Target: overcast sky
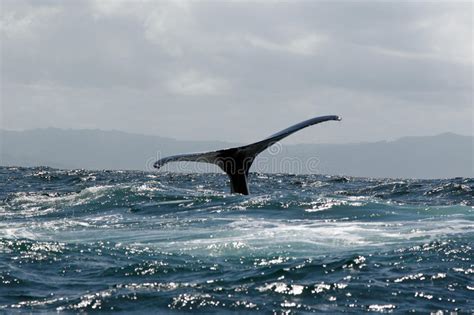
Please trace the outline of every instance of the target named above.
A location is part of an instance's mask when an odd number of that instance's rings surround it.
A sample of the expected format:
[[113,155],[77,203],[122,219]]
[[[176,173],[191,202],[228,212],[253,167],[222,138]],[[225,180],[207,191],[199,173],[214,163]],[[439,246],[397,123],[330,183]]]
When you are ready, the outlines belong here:
[[112,129],[191,140],[217,140],[243,142],[258,140],[301,120],[320,115],[337,114],[343,116],[343,122],[331,122],[307,129],[289,138],[286,143],[311,142],[354,142],[393,139],[409,135],[431,135],[447,131],[473,135],[473,29],[472,2],[396,2],[240,1],[12,1],[0,0],[1,60],[1,112],[0,127],[6,129],[28,129],[42,127]]

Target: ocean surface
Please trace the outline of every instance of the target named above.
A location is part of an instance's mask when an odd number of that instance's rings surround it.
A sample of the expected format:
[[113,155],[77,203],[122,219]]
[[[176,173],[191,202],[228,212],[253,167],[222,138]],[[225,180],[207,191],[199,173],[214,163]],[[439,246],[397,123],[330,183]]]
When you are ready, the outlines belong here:
[[284,175],[250,174],[250,196],[228,194],[228,183],[225,174],[184,174],[118,171],[59,170],[47,168],[16,168],[0,167],[0,313],[71,313],[103,311],[129,313],[170,313],[199,311],[203,313],[303,313],[416,312],[455,311],[469,314],[474,311],[474,217],[473,200],[474,178],[427,180],[375,179],[316,175]]

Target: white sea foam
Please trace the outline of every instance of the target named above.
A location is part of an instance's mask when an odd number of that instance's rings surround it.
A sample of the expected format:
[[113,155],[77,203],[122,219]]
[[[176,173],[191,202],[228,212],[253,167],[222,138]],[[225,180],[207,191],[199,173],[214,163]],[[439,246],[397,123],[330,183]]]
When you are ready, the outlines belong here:
[[[277,249],[285,248],[291,252],[297,251],[326,252],[329,247],[337,251],[352,250],[358,247],[376,246],[401,244],[414,241],[423,242],[431,241],[448,234],[466,233],[471,230],[472,222],[465,220],[445,221],[435,227],[429,222],[392,222],[388,224],[384,222],[352,222],[348,221],[338,222],[328,222],[320,220],[293,220],[286,222],[279,220],[241,218],[224,225],[215,225],[212,234],[206,234],[203,229],[176,228],[172,231],[176,240],[167,244],[160,243],[160,247],[164,246],[173,252],[173,248],[179,248],[180,252],[192,252],[196,254],[227,255],[238,255],[250,251],[261,252],[259,251],[271,252]],[[166,231],[158,231],[154,238],[159,238],[166,234]],[[153,234],[148,236],[153,238]]]
[[310,208],[305,209],[306,212],[315,212],[327,210],[331,209],[338,206],[347,206],[358,207],[363,206],[367,203],[365,202],[370,200],[370,198],[366,196],[350,196],[342,199],[328,198],[319,198],[316,200],[309,203]]
[[260,292],[273,291],[277,293],[288,295],[300,295],[302,294],[305,287],[303,285],[293,284],[288,284],[281,282],[272,282],[274,283],[269,283],[264,285],[264,286],[257,287],[256,290]]
[[392,310],[396,308],[396,306],[392,304],[371,304],[373,305],[369,305],[368,310],[371,311],[380,312],[384,312]]
[[0,224],[0,233],[2,236],[2,238],[9,239],[30,239],[34,240],[39,238],[39,234],[32,231],[27,228],[29,227],[22,227],[18,228],[14,227],[7,227],[6,224]]
[[118,186],[105,185],[107,186],[95,186],[86,188],[79,192],[60,195],[37,193],[28,194],[23,192],[15,193],[11,201],[7,207],[3,206],[3,210],[0,215],[10,217],[8,216],[19,217],[17,216],[31,217],[48,214],[54,212],[56,212],[68,206],[74,206],[81,205],[101,197],[108,191],[117,187]]

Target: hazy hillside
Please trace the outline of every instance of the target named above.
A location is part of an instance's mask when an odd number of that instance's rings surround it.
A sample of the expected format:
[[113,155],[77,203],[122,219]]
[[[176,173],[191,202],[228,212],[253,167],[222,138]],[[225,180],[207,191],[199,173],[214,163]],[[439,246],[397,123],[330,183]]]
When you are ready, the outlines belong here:
[[[375,177],[441,178],[461,176],[474,178],[473,161],[473,137],[448,133],[435,136],[419,137],[408,137],[390,142],[383,141],[371,143],[349,144],[312,144],[286,145],[276,146],[263,154],[255,161],[252,171],[272,172],[342,174],[354,176]],[[0,131],[0,165],[31,166],[43,165],[60,168],[116,169],[150,169],[153,162],[159,157],[179,153],[210,150],[239,145],[234,143],[178,141],[174,139],[125,133],[117,131],[83,130],[65,130],[49,128],[17,132],[13,131]],[[211,171],[217,169],[204,164],[188,164],[181,165],[169,165],[168,170],[201,171]]]

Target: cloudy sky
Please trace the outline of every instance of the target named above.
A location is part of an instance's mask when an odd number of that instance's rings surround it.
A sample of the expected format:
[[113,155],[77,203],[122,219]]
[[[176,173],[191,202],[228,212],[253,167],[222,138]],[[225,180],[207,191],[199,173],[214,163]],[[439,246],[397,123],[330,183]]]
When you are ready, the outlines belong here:
[[293,1],[42,1],[0,0],[1,64],[1,91],[0,128],[17,130],[45,127],[111,129],[192,140],[254,141],[299,121],[318,115],[337,114],[343,116],[342,123],[330,122],[295,134],[284,142],[354,142],[393,139],[409,135],[431,135],[447,131],[473,135],[473,22],[471,2]]

